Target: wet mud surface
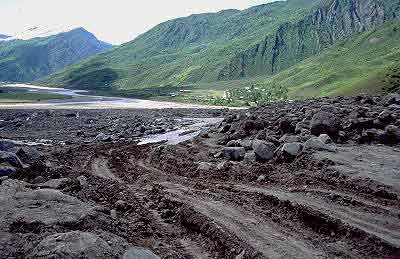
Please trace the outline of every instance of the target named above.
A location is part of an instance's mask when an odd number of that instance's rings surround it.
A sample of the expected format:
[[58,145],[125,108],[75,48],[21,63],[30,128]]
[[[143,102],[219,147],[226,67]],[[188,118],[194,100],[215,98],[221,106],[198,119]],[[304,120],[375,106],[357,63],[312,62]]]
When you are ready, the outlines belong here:
[[[108,258],[120,258],[129,247],[145,247],[161,258],[400,258],[399,144],[391,134],[392,128],[379,139],[372,138],[366,139],[364,123],[361,130],[356,124],[348,128],[342,127],[335,133],[328,129],[333,139],[329,146],[319,146],[306,149],[308,140],[327,130],[305,120],[307,110],[313,110],[310,120],[325,104],[340,110],[349,105],[349,110],[336,111],[345,126],[353,109],[358,104],[369,109],[360,119],[377,117],[389,107],[379,103],[384,99],[376,99],[375,104],[365,105],[361,99],[326,99],[310,103],[299,103],[271,106],[248,111],[230,112],[222,123],[210,128],[196,137],[176,145],[158,144],[138,145],[124,137],[107,141],[85,141],[84,137],[73,137],[71,125],[64,123],[65,131],[55,131],[50,128],[43,133],[34,130],[23,133],[22,128],[15,132],[5,127],[0,132],[3,138],[26,139],[48,138],[68,143],[39,147],[40,157],[29,161],[21,155],[21,159],[25,166],[1,180],[0,190],[2,210],[0,224],[0,253],[2,258],[22,257],[37,254],[37,249],[43,247],[43,240],[57,233],[91,233],[110,246],[99,248],[110,252]],[[250,148],[242,141],[275,141],[279,142],[271,159],[260,160],[266,152],[254,144]],[[291,143],[302,143],[303,149],[294,156],[287,153],[292,151],[283,148],[288,135],[304,138]],[[398,111],[390,109],[391,120],[382,125],[378,121],[369,128],[396,126],[400,117]],[[224,151],[230,147],[246,149],[246,159],[237,159]],[[315,133],[305,138],[306,131],[299,132],[294,128],[300,121],[313,124],[309,130]],[[289,127],[281,118],[292,118],[278,113],[294,115]],[[121,111],[119,117],[126,122],[125,112]],[[256,151],[256,158],[247,155]],[[92,116],[99,122],[101,117]],[[93,139],[95,129],[90,135]]]

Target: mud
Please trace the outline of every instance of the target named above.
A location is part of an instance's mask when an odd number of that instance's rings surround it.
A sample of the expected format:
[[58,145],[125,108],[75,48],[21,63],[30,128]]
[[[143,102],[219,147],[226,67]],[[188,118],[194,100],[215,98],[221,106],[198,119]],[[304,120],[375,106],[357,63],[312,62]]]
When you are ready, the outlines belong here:
[[[68,142],[67,145],[40,146],[40,158],[2,180],[2,188],[14,181],[20,181],[26,193],[44,188],[44,183],[52,179],[64,179],[60,185],[50,185],[68,197],[68,205],[82,211],[82,217],[65,220],[56,216],[52,222],[11,216],[18,212],[9,212],[1,223],[0,253],[4,258],[30,255],[40,241],[54,234],[75,231],[94,233],[100,237],[108,233],[124,240],[129,246],[148,248],[162,258],[400,258],[400,228],[399,173],[398,144],[358,143],[358,132],[354,129],[348,131],[348,141],[334,140],[338,151],[304,151],[295,157],[284,159],[277,153],[271,161],[230,161],[219,154],[226,145],[225,139],[235,132],[221,130],[226,123],[240,126],[254,114],[263,115],[271,124],[275,121],[268,117],[268,108],[273,116],[280,107],[265,107],[244,115],[247,111],[226,116],[225,122],[209,129],[207,133],[176,145],[154,144],[138,145],[131,141],[117,140],[109,142],[86,142],[67,133],[71,128],[61,131],[50,128],[43,133],[34,130],[25,132],[22,139],[29,140],[45,137]],[[24,208],[25,214],[47,205],[44,200],[34,206]],[[17,138],[18,134],[3,127],[2,136]],[[259,137],[263,127],[247,134],[243,139]],[[50,211],[62,211],[66,208],[50,207]],[[116,246],[115,259],[121,255],[120,250]],[[283,134],[279,125],[274,134]],[[121,111],[122,119],[126,112]],[[394,110],[393,116],[399,116]]]

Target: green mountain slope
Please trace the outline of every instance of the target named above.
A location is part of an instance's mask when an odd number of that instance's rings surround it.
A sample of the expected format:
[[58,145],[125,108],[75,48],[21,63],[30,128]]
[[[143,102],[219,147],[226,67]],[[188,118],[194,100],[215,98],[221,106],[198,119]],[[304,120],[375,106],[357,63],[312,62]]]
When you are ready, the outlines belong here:
[[78,28],[73,30],[48,37],[40,38],[36,38],[28,40],[20,40],[0,41],[0,81],[28,82],[50,74],[60,70],[69,65],[74,64],[91,56],[102,52],[111,48],[111,45],[97,40],[95,36],[82,28]]
[[79,88],[106,88],[122,89],[173,86],[204,81],[217,81],[219,72],[239,51],[247,50],[248,46],[259,42],[270,32],[275,30],[285,21],[297,20],[305,15],[322,0],[288,0],[254,7],[243,11],[229,10],[216,13],[194,15],[169,21],[159,25],[132,41],[87,61],[71,67],[42,81],[49,84],[53,84]]
[[[156,92],[160,89],[174,90],[178,87],[193,90],[189,95],[197,95],[194,99],[198,101],[198,95],[213,96],[222,96],[225,90],[246,86],[255,81],[262,81],[266,87],[273,87],[277,84],[292,88],[291,93],[295,95],[322,95],[346,92],[346,84],[350,84],[348,92],[358,89],[371,87],[367,85],[362,86],[362,80],[372,75],[377,79],[387,69],[392,69],[396,63],[396,47],[399,43],[398,36],[388,34],[390,25],[400,21],[400,0],[288,0],[254,7],[243,11],[229,10],[213,14],[202,14],[174,20],[161,24],[133,41],[99,55],[38,81],[50,85],[101,90],[120,90],[137,93],[146,89]],[[370,33],[384,33],[385,41],[369,45],[359,37],[364,37]],[[333,73],[328,67],[334,67],[341,72]],[[393,60],[380,58],[389,55]],[[374,57],[381,60],[368,62]],[[178,96],[184,100],[187,96]]]
[[321,54],[305,60],[275,75],[259,80],[265,87],[283,87],[290,88],[290,95],[294,97],[300,97],[323,96],[341,94],[353,94],[362,92],[377,93],[393,89],[400,86],[400,22],[386,24],[373,30],[362,33],[351,39],[343,42],[326,51]]

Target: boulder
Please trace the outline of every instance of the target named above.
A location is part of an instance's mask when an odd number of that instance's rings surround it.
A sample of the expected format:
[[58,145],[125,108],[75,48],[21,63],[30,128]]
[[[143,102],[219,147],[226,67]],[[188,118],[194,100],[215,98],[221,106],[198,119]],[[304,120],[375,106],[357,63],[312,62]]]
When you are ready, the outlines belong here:
[[223,151],[224,157],[227,159],[234,161],[239,161],[243,160],[246,153],[246,151],[244,147],[225,147]]
[[214,169],[214,165],[210,163],[206,162],[200,162],[197,168],[198,171],[210,171]]
[[286,134],[280,138],[279,141],[281,143],[286,143],[299,142],[300,140],[300,138],[298,136]]
[[240,140],[240,146],[245,148],[246,151],[251,150],[252,150],[253,142],[253,140],[247,139],[242,139],[244,140]]
[[293,133],[295,130],[295,126],[294,128],[291,122],[288,118],[281,118],[279,122],[279,128],[282,134],[291,133]]
[[14,167],[8,166],[1,166],[0,164],[0,177],[7,176],[16,172],[16,169]]
[[129,249],[128,249],[123,256],[122,259],[161,259],[160,257],[156,255],[151,251],[147,249],[143,248],[133,247]]
[[220,133],[226,133],[231,129],[231,125],[229,124],[224,125],[220,130]]
[[112,135],[108,135],[103,133],[98,134],[95,138],[96,141],[108,142],[112,141],[113,137]]
[[396,126],[392,125],[388,125],[385,129],[385,132],[382,141],[385,144],[395,144],[400,143],[400,128]]
[[261,161],[267,161],[272,159],[273,158],[276,147],[275,146],[273,143],[260,140],[255,140],[253,143],[253,149],[256,156],[256,160]]
[[14,154],[9,152],[1,151],[0,152],[0,163],[6,163],[13,167],[20,168],[24,167],[20,159]]
[[244,161],[246,163],[252,163],[256,161],[256,156],[254,152],[248,152],[245,154]]
[[0,139],[0,151],[8,151],[10,149],[15,147],[16,145],[15,141],[6,139]]
[[388,95],[385,99],[385,104],[386,106],[395,105],[400,105],[400,94],[390,94],[392,95]]
[[326,144],[330,144],[333,143],[333,142],[329,135],[325,134],[321,134],[318,138],[324,143]]
[[317,112],[313,117],[310,124],[311,133],[316,136],[318,136],[322,134],[327,134],[333,137],[337,136],[338,133],[341,127],[341,120],[335,115],[330,113],[324,112]]
[[125,250],[127,245],[127,242],[121,238],[108,233],[110,240],[105,240],[97,235],[87,232],[73,231],[71,232],[54,234],[43,239],[33,250],[28,258],[52,258],[56,259],[67,258],[83,258],[87,259],[104,258],[120,258]]
[[314,137],[310,139],[304,144],[304,150],[308,150],[323,151],[336,152],[337,150],[336,146],[333,144],[330,145],[326,144],[323,142],[318,137]]
[[302,152],[303,146],[301,143],[295,142],[293,143],[288,143],[284,144],[280,150],[283,155],[296,156],[298,155]]

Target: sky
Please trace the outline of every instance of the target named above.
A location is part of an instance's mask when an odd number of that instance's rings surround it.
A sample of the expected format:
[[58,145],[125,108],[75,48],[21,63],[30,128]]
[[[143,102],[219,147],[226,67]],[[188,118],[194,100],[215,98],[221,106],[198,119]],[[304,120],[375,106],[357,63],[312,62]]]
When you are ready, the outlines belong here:
[[174,18],[186,16],[192,14],[208,12],[214,12],[226,9],[242,9],[269,2],[273,0],[153,0],[43,0],[0,0],[0,34],[12,35],[36,26],[41,27],[55,28],[74,27],[83,27],[94,34],[100,39],[113,44],[120,44],[131,40],[160,23]]

